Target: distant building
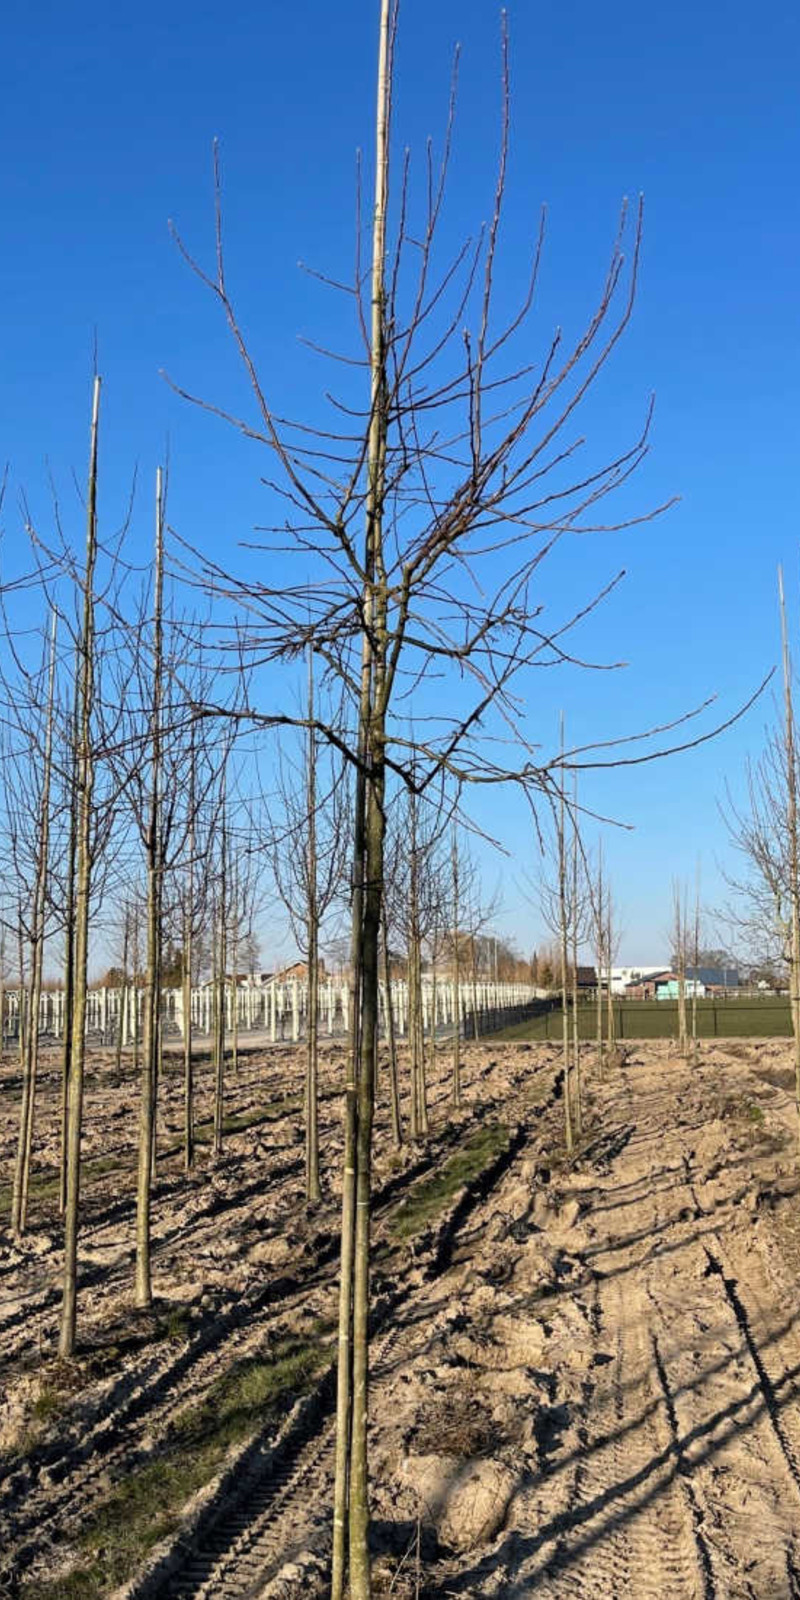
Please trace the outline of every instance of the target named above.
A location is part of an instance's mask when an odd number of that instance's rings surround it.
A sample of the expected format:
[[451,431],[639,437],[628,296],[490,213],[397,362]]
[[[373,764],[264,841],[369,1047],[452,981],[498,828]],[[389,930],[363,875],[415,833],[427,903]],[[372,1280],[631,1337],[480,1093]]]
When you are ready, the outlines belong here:
[[[665,988],[672,980],[674,975],[668,969],[648,969],[646,974],[642,974],[627,983],[622,991],[623,997],[639,1000],[651,1000],[660,997],[660,990]],[[612,975],[612,991],[613,989],[613,973]]]
[[[630,985],[646,981],[657,975],[670,971],[663,963],[659,965],[611,966],[611,987],[612,993],[620,996],[624,995]],[[606,974],[601,974],[601,982],[603,989],[608,987]]]
[[733,967],[722,968],[698,966],[699,967],[687,966],[686,974],[687,980],[691,979],[696,981],[703,986],[704,992],[710,996],[723,996],[727,993],[740,987],[740,976],[737,968]]

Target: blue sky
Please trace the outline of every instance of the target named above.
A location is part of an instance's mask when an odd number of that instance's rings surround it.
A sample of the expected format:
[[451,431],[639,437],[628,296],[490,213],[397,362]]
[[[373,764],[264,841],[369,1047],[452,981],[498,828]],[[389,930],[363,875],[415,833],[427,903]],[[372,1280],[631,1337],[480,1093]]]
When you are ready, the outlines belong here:
[[[743,701],[776,658],[775,565],[783,560],[798,626],[798,221],[800,17],[788,7],[722,4],[600,7],[511,5],[512,155],[504,245],[509,290],[544,200],[550,229],[534,336],[540,352],[556,321],[575,331],[599,288],[622,195],[646,194],[644,263],[636,314],[588,415],[596,451],[631,440],[652,390],[657,395],[652,449],[631,501],[642,509],[676,493],[681,504],[655,525],[561,546],[546,582],[557,607],[625,567],[627,580],[585,630],[583,648],[630,663],[614,676],[565,671],[537,681],[528,711],[532,732],[551,745],[562,704],[576,741],[638,731],[718,692],[721,717]],[[6,10],[0,91],[3,160],[0,451],[12,474],[4,515],[6,561],[14,565],[22,488],[44,520],[51,469],[70,508],[70,471],[83,471],[94,330],[104,376],[103,513],[110,523],[120,514],[135,463],[146,483],[170,438],[172,520],[201,547],[230,550],[265,515],[259,453],[176,400],[159,376],[160,368],[223,403],[243,402],[243,383],[215,308],[179,260],[166,228],[171,216],[198,253],[212,248],[210,144],[219,135],[224,160],[229,271],[242,317],[278,408],[314,415],[326,376],[295,335],[324,337],[341,312],[297,265],[298,259],[341,277],[352,266],[354,150],[370,146],[377,5],[220,6],[146,3],[123,14],[95,5],[15,4]],[[723,899],[715,863],[727,854],[716,801],[759,745],[768,702],[717,743],[670,762],[585,781],[586,802],[635,825],[633,833],[610,832],[606,846],[625,928],[622,958],[661,959],[673,875],[692,879],[700,856],[706,899]],[[461,90],[445,238],[471,231],[489,212],[497,133],[499,9],[483,0],[403,0],[395,131],[421,162],[426,135],[441,136],[453,42],[462,43]],[[536,917],[519,890],[522,863],[536,854],[519,804],[495,797],[479,817],[503,833],[514,859],[487,866],[487,880],[503,884],[507,927],[526,947],[536,939]],[[143,552],[152,519],[145,497],[136,512]]]

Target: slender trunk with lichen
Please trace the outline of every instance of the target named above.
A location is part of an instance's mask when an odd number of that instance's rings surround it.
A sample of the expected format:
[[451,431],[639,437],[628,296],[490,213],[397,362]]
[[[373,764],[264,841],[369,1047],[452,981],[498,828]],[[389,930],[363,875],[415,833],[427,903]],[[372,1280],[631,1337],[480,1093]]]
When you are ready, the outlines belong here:
[[147,969],[140,1103],[136,1231],[135,1302],[139,1308],[148,1308],[152,1302],[150,1246],[151,1232],[151,1190],[153,1173],[160,1031],[161,957],[161,909],[163,876],[161,822],[161,787],[163,659],[163,502],[162,473],[158,468],[156,483],[156,528],[153,627],[152,693],[150,711],[150,749],[151,771],[146,847],[147,871]]
[[74,994],[73,1001],[67,1113],[65,1232],[62,1304],[59,1353],[63,1359],[70,1359],[75,1351],[77,1306],[77,1256],[80,1192],[80,1160],[83,1104],[89,917],[91,885],[91,838],[94,778],[92,723],[94,696],[94,578],[97,550],[97,475],[100,378],[94,380],[88,484],[86,561],[83,588],[83,613],[79,652],[79,687],[76,724],[77,735],[75,780],[77,785]]

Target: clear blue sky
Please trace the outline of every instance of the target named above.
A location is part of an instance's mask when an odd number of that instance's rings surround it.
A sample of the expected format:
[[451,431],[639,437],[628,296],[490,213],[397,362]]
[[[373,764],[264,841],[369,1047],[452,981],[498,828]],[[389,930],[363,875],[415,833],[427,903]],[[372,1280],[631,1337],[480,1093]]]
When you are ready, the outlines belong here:
[[[590,419],[599,448],[631,439],[651,390],[658,397],[652,454],[636,485],[641,508],[676,492],[682,503],[659,524],[561,549],[547,583],[562,596],[585,592],[623,565],[629,578],[587,630],[583,647],[630,662],[625,674],[552,674],[530,705],[531,725],[550,743],[562,703],[575,739],[607,738],[677,714],[715,690],[727,715],[776,659],[775,567],[783,560],[797,619],[798,605],[798,245],[800,18],[790,6],[724,4],[604,7],[568,1],[560,6],[512,4],[512,158],[506,240],[511,275],[543,200],[549,205],[549,237],[537,334],[540,350],[556,320],[574,330],[594,300],[623,194],[646,193],[645,259],[635,320],[607,375]],[[173,520],[197,543],[218,551],[247,534],[264,513],[258,453],[178,402],[157,376],[160,368],[218,400],[239,402],[243,386],[214,307],[180,262],[166,230],[172,216],[196,251],[211,248],[210,140],[223,141],[230,274],[244,321],[279,409],[313,412],[324,375],[296,343],[297,332],[325,336],[330,308],[323,291],[297,269],[298,258],[341,277],[352,264],[354,149],[370,144],[377,5],[304,3],[291,6],[144,4],[122,15],[94,0],[74,8],[12,3],[5,16],[0,102],[3,159],[0,450],[12,470],[4,521],[8,560],[19,534],[18,495],[23,487],[44,517],[48,466],[68,493],[71,468],[83,471],[93,335],[96,328],[106,389],[103,444],[105,515],[119,512],[134,463],[147,481],[170,436]],[[622,957],[656,960],[663,954],[671,875],[693,876],[699,855],[708,899],[721,898],[714,861],[726,854],[715,801],[759,742],[768,704],[718,743],[685,758],[585,784],[586,799],[636,826],[607,844],[625,929]],[[426,136],[442,131],[452,43],[463,45],[460,104],[447,226],[455,239],[489,211],[497,121],[499,9],[485,0],[403,0],[398,67],[397,137],[421,158]],[[510,799],[491,808],[516,860],[487,874],[503,878],[510,931],[533,943],[536,919],[517,894],[521,858],[532,849],[523,816]],[[151,522],[146,500],[139,509],[143,540]]]

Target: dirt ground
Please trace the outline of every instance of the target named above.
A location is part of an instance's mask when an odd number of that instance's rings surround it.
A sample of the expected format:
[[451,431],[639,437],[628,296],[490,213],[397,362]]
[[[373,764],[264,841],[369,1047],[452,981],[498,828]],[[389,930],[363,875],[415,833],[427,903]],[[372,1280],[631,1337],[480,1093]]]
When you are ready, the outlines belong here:
[[[445,1054],[431,1072],[431,1136],[414,1149],[392,1152],[382,1108],[377,1129],[371,1448],[376,1595],[612,1597],[750,1597],[767,1600],[800,1595],[800,1341],[796,1286],[800,1260],[800,1184],[789,1042],[703,1043],[697,1062],[682,1062],[666,1042],[630,1047],[601,1072],[587,1047],[584,1135],[572,1160],[563,1151],[558,1053],[551,1044],[468,1046],[463,1111],[450,1112]],[[166,1075],[154,1220],[157,1305],[147,1317],[132,1310],[134,1084],[130,1068],[97,1063],[87,1095],[87,1178],[81,1260],[79,1359],[67,1369],[55,1360],[60,1274],[59,1228],[51,1182],[57,1151],[55,1071],[45,1080],[31,1230],[20,1246],[0,1240],[0,1592],[33,1600],[92,1600],[96,1596],[297,1597],[324,1593],[330,1538],[332,1395],[329,1372],[335,1337],[341,1050],[325,1054],[322,1113],[326,1198],[310,1215],[303,1204],[299,1055],[291,1049],[244,1056],[230,1082],[231,1125],[222,1162],[210,1167],[206,1143],[190,1180],[180,1170],[180,1077]],[[6,1064],[0,1142],[5,1174],[13,1153],[15,1074]],[[208,1113],[208,1075],[201,1070],[201,1118]]]

